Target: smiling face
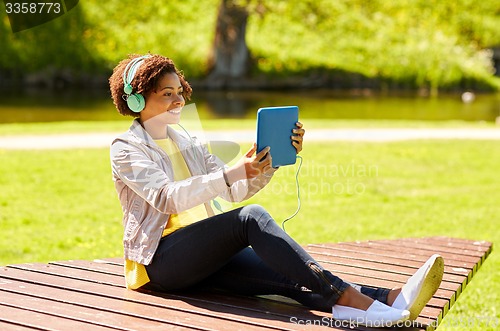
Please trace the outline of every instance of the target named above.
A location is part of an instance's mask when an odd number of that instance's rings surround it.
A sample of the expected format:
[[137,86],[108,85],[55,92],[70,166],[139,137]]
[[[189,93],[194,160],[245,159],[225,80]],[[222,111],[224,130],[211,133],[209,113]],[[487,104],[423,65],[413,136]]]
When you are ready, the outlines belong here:
[[[133,60],[138,58],[140,55],[132,55],[118,63],[109,79],[110,90],[113,102],[118,112],[122,115],[138,118],[142,121],[154,117],[157,113],[158,109],[165,111],[168,107],[162,107],[158,108],[154,105],[160,100],[155,100],[157,96],[161,96],[160,91],[170,85],[172,94],[175,97],[178,92],[178,88],[182,86],[182,93],[185,100],[189,100],[192,92],[192,88],[186,80],[182,72],[177,69],[174,63],[170,58],[157,54],[147,54],[147,56],[143,56],[143,63],[138,67],[130,84],[134,93],[138,93],[144,96],[146,103],[147,110],[143,114],[132,111],[128,106],[127,99],[124,90],[124,74],[127,67]],[[178,100],[170,100],[169,103],[178,103]]]
[[179,123],[181,114],[182,107],[185,105],[185,101],[183,97],[183,88],[177,73],[167,73],[159,79],[157,87],[147,95],[145,97],[145,108],[140,114],[140,120],[143,124],[149,121],[154,121],[156,125],[162,125],[175,124]]

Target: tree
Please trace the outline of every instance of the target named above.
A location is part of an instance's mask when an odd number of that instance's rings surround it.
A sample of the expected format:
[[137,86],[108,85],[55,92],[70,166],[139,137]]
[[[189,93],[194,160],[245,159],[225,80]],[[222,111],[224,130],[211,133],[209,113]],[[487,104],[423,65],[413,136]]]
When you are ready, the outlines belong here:
[[250,54],[245,39],[247,22],[249,14],[247,8],[241,4],[236,0],[222,0],[219,9],[217,19],[212,58],[210,62],[210,73],[208,77],[212,82],[212,86],[222,87],[227,86],[229,79],[234,86],[234,79],[242,78],[246,76],[250,67]]

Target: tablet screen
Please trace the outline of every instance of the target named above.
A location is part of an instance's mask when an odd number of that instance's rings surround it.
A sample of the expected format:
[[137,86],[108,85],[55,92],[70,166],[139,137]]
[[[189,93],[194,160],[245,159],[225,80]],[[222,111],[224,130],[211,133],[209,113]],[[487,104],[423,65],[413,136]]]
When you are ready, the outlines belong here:
[[291,137],[293,134],[292,130],[296,128],[296,123],[298,120],[298,106],[283,106],[281,107],[267,107],[259,109],[257,115],[257,153],[267,146],[271,146],[272,166],[275,168],[286,165],[295,164],[296,158],[296,150],[292,143]]

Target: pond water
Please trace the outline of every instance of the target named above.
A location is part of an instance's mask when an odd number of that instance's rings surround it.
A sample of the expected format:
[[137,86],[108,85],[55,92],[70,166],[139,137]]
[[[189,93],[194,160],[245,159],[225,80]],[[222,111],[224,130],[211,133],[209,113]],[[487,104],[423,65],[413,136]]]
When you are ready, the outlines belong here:
[[[305,91],[240,91],[236,92],[220,91],[197,91],[190,102],[195,104],[201,119],[216,118],[254,118],[258,108],[266,106],[299,105],[301,118],[354,119],[376,119],[441,120],[456,120],[493,122],[500,114],[500,94],[477,94],[472,102],[463,102],[461,94],[448,94],[433,98],[407,94],[389,95],[376,94],[366,91],[335,92],[330,90],[317,90],[304,92]],[[20,93],[0,92],[0,123],[84,120],[119,120],[123,118],[115,110],[107,91],[98,90],[82,91],[60,91],[56,93],[38,90],[28,91]]]

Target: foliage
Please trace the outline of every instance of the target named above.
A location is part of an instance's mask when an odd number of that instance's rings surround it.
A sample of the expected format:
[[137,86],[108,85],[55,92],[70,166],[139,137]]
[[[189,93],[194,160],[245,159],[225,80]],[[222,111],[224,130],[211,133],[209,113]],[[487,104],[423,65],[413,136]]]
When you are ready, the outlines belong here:
[[[412,87],[425,87],[435,90],[452,86],[468,86],[472,84],[500,88],[500,81],[493,76],[491,53],[487,48],[500,45],[500,10],[496,0],[445,0],[439,1],[417,0],[334,0],[283,1],[279,0],[232,0],[237,4],[246,6],[251,14],[247,34],[247,43],[257,63],[254,72],[272,75],[287,75],[315,70],[353,73],[383,81],[396,82]],[[108,73],[118,61],[130,53],[162,53],[172,58],[191,77],[203,77],[207,74],[219,0],[171,2],[118,0],[100,1],[82,1],[66,15],[43,25],[14,34],[9,31],[9,23],[4,11],[0,11],[0,68],[14,73],[33,72],[69,69],[82,74],[100,72]]]
[[214,1],[204,1],[162,2],[147,0],[139,2],[133,1],[112,0],[106,1],[89,0],[82,1],[72,10],[58,19],[34,28],[13,34],[9,30],[9,22],[4,11],[0,12],[0,40],[2,47],[0,54],[0,68],[23,70],[29,72],[45,70],[49,67],[59,69],[63,68],[86,72],[107,72],[115,66],[117,62],[132,53],[160,53],[170,57],[182,68],[189,68],[190,75],[201,75],[205,67],[213,36],[216,9]]
[[99,54],[95,53],[93,49],[89,47],[91,41],[85,37],[85,31],[87,24],[82,13],[82,6],[78,6],[60,18],[54,20],[49,23],[16,33],[9,31],[9,22],[5,12],[0,10],[0,40],[1,44],[0,61],[0,67],[20,72],[47,71],[58,69],[79,69],[92,72],[93,67],[97,65],[102,60]]
[[[463,81],[483,81],[494,86],[500,86],[498,81],[491,78],[493,70],[490,52],[485,47],[500,45],[500,31],[496,27],[500,25],[500,13],[496,1],[482,1],[478,7],[477,2],[465,0],[457,1],[411,1],[407,0],[385,1],[343,0],[339,1],[319,0],[310,0],[298,2],[270,1],[264,15],[253,15],[248,34],[248,42],[258,60],[259,67],[265,71],[299,71],[320,67],[360,73],[368,77],[375,77],[409,83],[414,86],[436,88],[459,84]],[[273,31],[273,33],[261,33],[264,31]]]
[[81,4],[84,8],[87,21],[90,27],[86,32],[96,52],[100,54],[104,54],[109,66],[113,66],[127,54],[134,53],[159,53],[172,58],[179,68],[188,68],[190,76],[198,76],[203,74],[206,67],[215,29],[216,7],[217,0],[201,1],[192,0],[176,2],[146,0],[139,3],[135,1],[112,0],[104,2],[96,0],[92,0]]

